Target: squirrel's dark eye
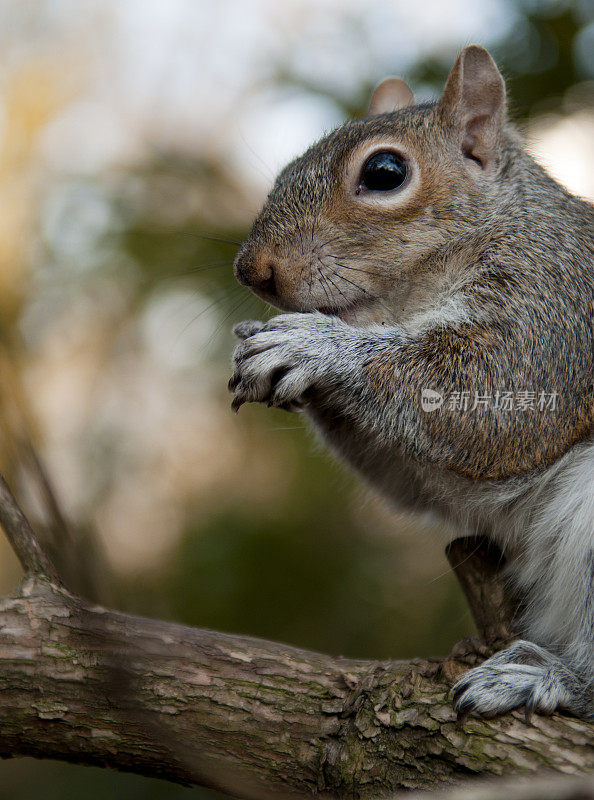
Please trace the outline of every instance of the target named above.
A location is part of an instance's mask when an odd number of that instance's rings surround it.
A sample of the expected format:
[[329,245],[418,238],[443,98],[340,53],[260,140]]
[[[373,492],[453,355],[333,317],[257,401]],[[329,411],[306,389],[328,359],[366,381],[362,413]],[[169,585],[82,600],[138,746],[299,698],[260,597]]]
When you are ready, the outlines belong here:
[[405,181],[407,174],[407,166],[405,160],[400,156],[392,152],[378,152],[373,155],[366,161],[361,174],[361,186],[369,190],[378,191],[386,191],[393,190],[401,186]]

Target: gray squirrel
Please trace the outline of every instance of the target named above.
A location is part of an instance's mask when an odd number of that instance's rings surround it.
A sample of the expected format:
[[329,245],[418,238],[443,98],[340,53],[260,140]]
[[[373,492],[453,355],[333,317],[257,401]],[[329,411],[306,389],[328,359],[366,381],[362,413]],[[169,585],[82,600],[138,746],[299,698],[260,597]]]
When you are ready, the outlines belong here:
[[266,322],[248,320],[237,325],[233,375],[229,384],[235,410],[244,402],[262,402],[290,410],[302,409],[331,450],[395,505],[437,512],[468,534],[483,533],[505,552],[509,582],[522,601],[521,638],[464,675],[452,689],[457,713],[492,716],[523,705],[527,713],[559,710],[594,719],[594,206],[568,193],[527,154],[515,129],[507,122],[505,82],[488,52],[475,44],[461,51],[438,102],[415,105],[411,91],[399,78],[387,78],[374,92],[367,117],[349,122],[320,140],[281,172],[233,265],[237,279],[283,313]]

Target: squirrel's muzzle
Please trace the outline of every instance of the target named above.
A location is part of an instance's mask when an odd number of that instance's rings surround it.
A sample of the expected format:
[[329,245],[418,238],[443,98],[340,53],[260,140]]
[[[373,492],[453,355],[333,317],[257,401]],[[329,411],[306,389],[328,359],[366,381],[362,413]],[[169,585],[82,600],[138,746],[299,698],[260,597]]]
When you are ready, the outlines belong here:
[[272,258],[262,255],[256,255],[248,250],[242,248],[235,259],[233,267],[234,273],[238,281],[249,288],[265,300],[269,301],[277,297],[276,272],[277,266]]

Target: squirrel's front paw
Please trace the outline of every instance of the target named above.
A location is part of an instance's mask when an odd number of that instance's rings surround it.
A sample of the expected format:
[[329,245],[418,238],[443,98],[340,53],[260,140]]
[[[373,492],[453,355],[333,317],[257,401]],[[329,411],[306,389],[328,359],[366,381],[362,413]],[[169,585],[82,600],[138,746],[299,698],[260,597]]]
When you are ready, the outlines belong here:
[[327,381],[332,370],[333,353],[337,346],[337,333],[339,326],[343,324],[340,320],[317,313],[279,315],[268,322],[246,321],[238,324],[234,329],[236,336],[242,340],[233,353],[234,372],[229,382],[229,388],[235,395],[231,406],[237,411],[244,402],[263,402],[289,410],[297,410],[303,405],[305,393],[314,386]]

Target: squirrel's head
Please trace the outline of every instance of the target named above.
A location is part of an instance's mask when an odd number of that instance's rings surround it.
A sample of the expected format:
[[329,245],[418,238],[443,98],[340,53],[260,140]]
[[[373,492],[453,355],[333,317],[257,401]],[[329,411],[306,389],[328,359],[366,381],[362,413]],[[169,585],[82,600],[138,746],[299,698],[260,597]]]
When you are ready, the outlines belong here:
[[374,91],[366,118],[349,122],[326,136],[281,172],[234,263],[235,277],[266,301],[282,310],[331,312],[354,324],[397,319],[431,255],[481,226],[491,211],[504,161],[506,109],[505,83],[489,53],[479,46],[469,46],[459,55],[438,103],[415,105],[411,89],[398,78],[387,78]]

